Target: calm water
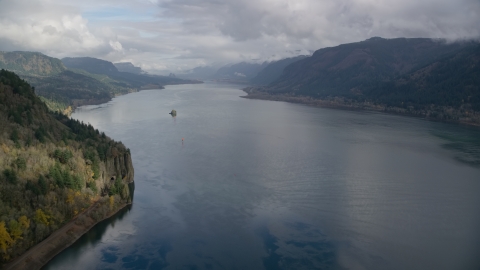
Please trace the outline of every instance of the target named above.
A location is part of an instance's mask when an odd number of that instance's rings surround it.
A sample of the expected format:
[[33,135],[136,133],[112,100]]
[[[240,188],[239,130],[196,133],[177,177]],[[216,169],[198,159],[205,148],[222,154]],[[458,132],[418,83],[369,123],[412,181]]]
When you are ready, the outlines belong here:
[[[480,269],[480,130],[398,116],[317,108],[289,103],[243,99],[238,86],[205,84],[201,85],[169,86],[164,90],[150,90],[119,97],[104,105],[82,107],[72,117],[89,123],[130,147],[133,158],[136,186],[133,206],[97,226],[74,245],[55,258],[46,268],[51,269],[469,269]],[[176,108],[178,115],[175,119],[167,113]]]

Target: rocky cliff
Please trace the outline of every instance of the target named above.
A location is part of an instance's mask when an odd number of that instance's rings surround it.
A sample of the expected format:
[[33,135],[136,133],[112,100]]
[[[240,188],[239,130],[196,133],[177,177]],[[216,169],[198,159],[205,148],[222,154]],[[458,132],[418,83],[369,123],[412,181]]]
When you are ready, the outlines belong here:
[[[126,187],[134,181],[134,170],[133,166],[130,152],[126,151],[125,153],[117,155],[107,159],[106,161],[101,164],[100,168],[101,172],[101,176],[96,182],[97,187],[101,190],[103,190],[107,193],[115,185],[115,181],[117,178],[121,178],[121,183]],[[126,189],[121,191],[127,193],[125,198],[131,198],[134,194],[130,194],[130,190]]]

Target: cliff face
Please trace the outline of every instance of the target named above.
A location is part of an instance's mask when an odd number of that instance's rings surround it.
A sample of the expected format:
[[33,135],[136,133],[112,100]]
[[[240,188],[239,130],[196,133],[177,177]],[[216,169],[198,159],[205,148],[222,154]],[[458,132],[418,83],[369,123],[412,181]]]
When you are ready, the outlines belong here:
[[109,158],[105,161],[101,167],[101,173],[102,177],[100,179],[100,184],[103,188],[104,186],[110,187],[114,182],[118,176],[120,176],[123,184],[128,184],[134,182],[134,170],[132,162],[131,155],[128,151],[115,157]]
[[[102,197],[112,196],[118,194],[118,202],[122,204],[127,204],[132,203],[133,193],[132,185],[134,181],[134,170],[130,152],[126,149],[122,149],[118,151],[114,148],[111,156],[106,158],[105,160],[98,163],[98,175],[93,183],[96,187],[96,190],[100,191],[99,195]],[[87,160],[87,165],[94,166],[90,160]],[[123,145],[120,146],[123,148]]]

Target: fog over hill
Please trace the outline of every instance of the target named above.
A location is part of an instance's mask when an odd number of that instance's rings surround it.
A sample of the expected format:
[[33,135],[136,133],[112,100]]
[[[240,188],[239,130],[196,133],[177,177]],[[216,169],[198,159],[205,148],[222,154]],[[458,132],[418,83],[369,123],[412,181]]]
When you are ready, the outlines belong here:
[[280,61],[275,61],[269,64],[263,69],[253,78],[249,81],[253,84],[267,85],[271,83],[280,78],[285,68],[289,65],[303,59],[307,57],[307,56],[302,55],[295,57],[279,60]]
[[241,62],[239,63],[222,67],[212,76],[213,79],[226,80],[243,81],[248,82],[252,78],[256,76],[259,72],[265,68],[268,64],[266,61],[260,64],[256,63]]
[[127,72],[135,74],[144,74],[145,72],[139,67],[134,66],[132,63],[128,62],[122,62],[118,63],[114,63],[114,66],[121,72]]

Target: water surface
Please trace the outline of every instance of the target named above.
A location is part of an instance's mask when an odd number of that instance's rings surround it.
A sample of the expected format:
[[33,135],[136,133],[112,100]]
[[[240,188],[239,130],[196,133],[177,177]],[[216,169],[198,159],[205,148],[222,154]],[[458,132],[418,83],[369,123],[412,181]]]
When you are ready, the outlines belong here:
[[[240,87],[222,84],[168,86],[163,90],[148,90],[119,97],[105,105],[81,107],[72,117],[91,124],[131,149],[135,171],[135,195],[133,205],[112,218],[101,223],[48,264],[46,269],[480,269],[480,133],[478,129],[385,114],[324,109],[280,102],[241,99]],[[177,109],[178,116],[173,118],[167,113]]]

